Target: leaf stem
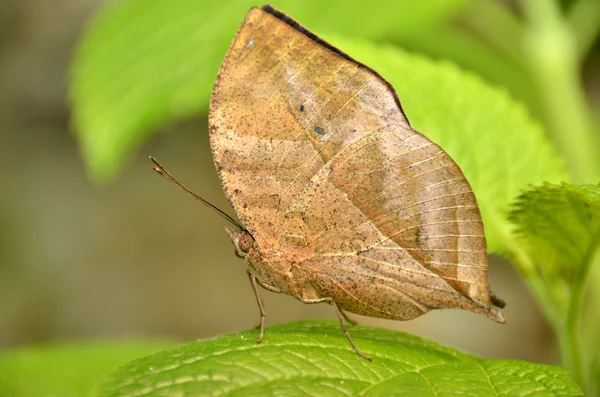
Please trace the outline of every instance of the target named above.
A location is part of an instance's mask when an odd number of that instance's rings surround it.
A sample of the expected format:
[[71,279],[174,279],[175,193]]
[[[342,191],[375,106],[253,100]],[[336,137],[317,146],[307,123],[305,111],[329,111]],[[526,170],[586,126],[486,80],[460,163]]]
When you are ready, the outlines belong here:
[[579,323],[581,306],[586,276],[582,270],[578,273],[573,281],[566,318],[562,315],[559,302],[553,297],[547,284],[533,269],[534,265],[531,260],[518,241],[506,234],[504,241],[505,245],[510,251],[514,262],[521,271],[540,306],[551,323],[556,333],[563,363],[572,373],[573,379],[579,384],[583,386],[585,380],[579,340]]
[[578,58],[581,63],[588,54],[600,32],[600,2],[597,0],[580,0],[573,3],[569,9],[567,17],[571,31],[572,31],[578,45]]
[[528,30],[524,37],[523,43],[532,77],[537,86],[544,111],[547,126],[556,146],[565,158],[570,172],[575,182],[584,182],[596,179],[600,174],[599,165],[596,160],[600,155],[593,129],[593,122],[585,94],[580,83],[579,60],[577,44],[568,24],[561,14],[556,1],[548,0],[521,0],[521,6],[528,21]]
[[580,332],[581,312],[583,299],[588,277],[597,247],[600,242],[600,232],[591,241],[590,248],[586,253],[580,265],[575,267],[576,271],[573,277],[570,298],[570,302],[566,318],[562,332],[565,336],[561,343],[561,352],[566,363],[573,373],[573,378],[581,385],[587,386],[586,389],[590,389],[589,379],[584,364],[589,361],[582,355],[580,342],[581,338]]

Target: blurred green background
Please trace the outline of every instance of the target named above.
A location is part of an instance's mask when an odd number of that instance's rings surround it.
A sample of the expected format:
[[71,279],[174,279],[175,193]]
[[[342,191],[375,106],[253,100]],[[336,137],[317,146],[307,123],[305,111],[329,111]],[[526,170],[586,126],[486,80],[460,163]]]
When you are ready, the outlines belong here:
[[[73,130],[67,92],[68,72],[74,49],[88,19],[104,3],[99,0],[0,0],[0,280],[0,349],[60,340],[121,338],[139,335],[190,340],[251,328],[259,322],[258,312],[242,261],[236,258],[224,228],[223,220],[152,173],[147,155],[155,155],[179,180],[219,207],[229,210],[214,169],[208,142],[205,113],[168,124],[136,150],[113,181],[103,184],[94,183],[88,176]],[[497,10],[506,10],[518,17],[524,8],[510,2],[478,1],[430,1],[428,6],[439,11],[424,24],[413,27],[416,16],[385,15],[399,20],[397,33],[378,32],[376,21],[360,32],[378,42],[390,43],[434,59],[443,59],[480,76],[494,86],[503,88],[515,99],[524,103],[549,131],[557,127],[535,87],[535,80],[518,57],[510,18]],[[505,314],[508,324],[501,326],[475,314],[458,311],[435,312],[407,323],[359,317],[361,323],[408,331],[478,355],[522,359],[544,363],[559,362],[552,333],[524,284],[512,265],[497,257],[490,258],[490,283],[495,292],[509,302]],[[586,49],[581,52],[581,84],[591,112],[600,116],[600,47],[592,24]],[[299,319],[334,317],[330,308],[324,305],[306,306],[290,297],[263,293],[270,324]],[[565,14],[575,4],[584,4],[583,14],[600,13],[597,1],[561,2]],[[248,7],[242,2],[227,3],[231,19],[241,22]],[[333,13],[343,2],[320,2],[322,14]],[[360,17],[360,3],[365,9],[379,2],[353,2]],[[300,11],[282,9],[303,22]]]

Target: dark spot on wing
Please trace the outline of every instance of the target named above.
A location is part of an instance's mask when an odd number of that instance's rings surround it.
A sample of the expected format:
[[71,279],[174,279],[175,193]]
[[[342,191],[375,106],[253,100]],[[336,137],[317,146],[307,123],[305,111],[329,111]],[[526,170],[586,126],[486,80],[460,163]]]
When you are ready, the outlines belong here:
[[322,128],[318,127],[315,127],[314,131],[317,135],[322,136],[325,134],[325,133]]
[[301,104],[300,107],[300,112],[304,112],[305,109],[304,104]]

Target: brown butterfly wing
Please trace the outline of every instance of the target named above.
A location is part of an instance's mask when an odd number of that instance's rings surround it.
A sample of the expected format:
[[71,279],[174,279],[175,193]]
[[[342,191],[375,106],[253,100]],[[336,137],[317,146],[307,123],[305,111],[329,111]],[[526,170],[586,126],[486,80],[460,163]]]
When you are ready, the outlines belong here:
[[228,197],[245,227],[257,238],[271,241],[282,232],[282,224],[277,221],[314,175],[343,148],[372,132],[376,128],[391,123],[409,125],[394,99],[390,96],[387,85],[366,69],[339,56],[269,13],[255,8],[249,12],[227,54],[215,85],[210,110],[211,143],[215,163]]
[[329,46],[290,19],[272,10],[251,9],[228,52],[215,85],[210,112],[211,142],[215,163],[225,191],[241,221],[261,247],[277,250],[288,261],[298,263],[313,275],[313,293],[321,297],[330,296],[342,307],[357,313],[393,318],[411,318],[433,308],[460,307],[497,317],[502,315],[490,311],[485,242],[481,220],[473,194],[461,171],[445,152],[422,135],[411,129],[393,89],[378,74]]

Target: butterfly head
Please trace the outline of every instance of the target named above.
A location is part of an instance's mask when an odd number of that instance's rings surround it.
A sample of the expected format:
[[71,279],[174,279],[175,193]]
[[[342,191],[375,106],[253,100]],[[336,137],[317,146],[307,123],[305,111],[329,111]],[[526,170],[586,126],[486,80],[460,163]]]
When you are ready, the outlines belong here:
[[226,231],[229,236],[234,244],[236,256],[245,259],[250,251],[253,247],[254,249],[255,241],[251,234],[245,230],[236,230],[226,227]]

